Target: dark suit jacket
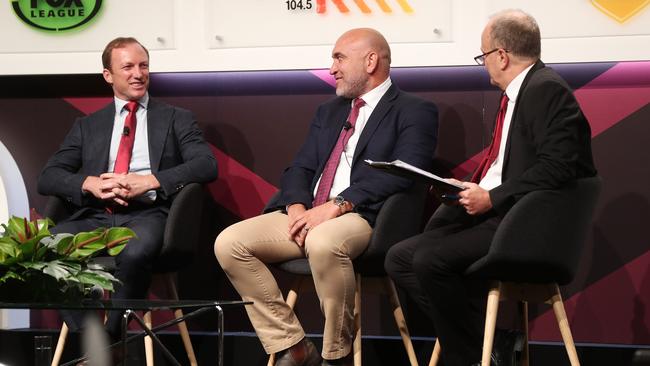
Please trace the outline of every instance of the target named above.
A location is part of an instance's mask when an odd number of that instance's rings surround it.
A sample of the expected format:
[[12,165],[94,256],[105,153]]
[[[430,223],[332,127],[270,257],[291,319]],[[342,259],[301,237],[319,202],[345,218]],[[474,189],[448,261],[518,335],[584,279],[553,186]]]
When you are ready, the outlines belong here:
[[[150,98],[148,103],[147,118],[150,162],[152,174],[157,178],[161,185],[157,192],[157,203],[168,206],[173,195],[182,189],[185,184],[192,182],[205,182],[215,179],[217,175],[216,160],[205,141],[191,112]],[[52,156],[38,178],[38,192],[44,195],[55,195],[64,199],[76,209],[92,207],[103,208],[105,204],[90,194],[82,194],[82,182],[89,176],[97,176],[107,171],[110,145],[115,113],[115,106],[113,102],[102,109],[90,115],[77,119],[58,151]]]
[[543,62],[537,61],[525,78],[519,92],[513,113],[506,146],[503,170],[502,184],[490,191],[490,197],[494,208],[502,217],[520,197],[531,191],[558,188],[572,180],[583,177],[595,176],[596,172],[592,159],[590,127],[577,102],[569,86],[555,71],[545,66]]
[[[385,200],[391,195],[409,187],[410,181],[369,167],[363,160],[388,161],[399,159],[424,169],[431,169],[437,139],[438,121],[437,108],[433,103],[403,92],[393,84],[381,99],[369,118],[360,136],[352,162],[350,186],[341,193],[346,200],[354,204],[354,210],[373,224],[377,213]],[[351,109],[351,100],[338,97],[319,106],[310,126],[307,138],[291,165],[284,172],[281,183],[281,194],[266,206],[275,209],[293,203],[301,203],[309,208],[312,204],[314,189]]]

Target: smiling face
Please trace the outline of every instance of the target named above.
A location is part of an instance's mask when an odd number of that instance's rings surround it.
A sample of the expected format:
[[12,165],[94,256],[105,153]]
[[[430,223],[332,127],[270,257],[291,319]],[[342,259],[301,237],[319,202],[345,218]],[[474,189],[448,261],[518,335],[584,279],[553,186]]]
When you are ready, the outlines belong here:
[[368,70],[368,64],[367,59],[370,54],[370,49],[365,41],[353,33],[345,33],[336,43],[332,53],[333,62],[329,73],[333,75],[336,81],[336,95],[348,98],[355,98],[362,95],[371,89],[369,85],[370,76]]
[[144,96],[147,91],[149,84],[149,58],[145,50],[138,43],[128,43],[122,47],[113,49],[111,55],[111,64],[110,69],[104,69],[103,72],[104,79],[112,86],[115,96],[123,100],[138,100]]

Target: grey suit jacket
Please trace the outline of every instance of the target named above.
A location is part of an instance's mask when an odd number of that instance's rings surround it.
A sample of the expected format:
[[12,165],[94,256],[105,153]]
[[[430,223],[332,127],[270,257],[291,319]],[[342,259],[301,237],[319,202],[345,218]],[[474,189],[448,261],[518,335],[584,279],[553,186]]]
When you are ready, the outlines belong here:
[[[150,164],[152,173],[162,185],[157,192],[157,203],[168,204],[175,193],[181,190],[185,184],[193,182],[203,183],[213,180],[217,177],[217,163],[190,111],[149,98],[147,115]],[[38,190],[42,195],[57,195],[77,208],[104,207],[104,203],[89,194],[83,194],[81,188],[84,181],[88,176],[97,176],[107,171],[111,136],[115,113],[115,103],[111,102],[104,108],[87,116],[77,119],[59,149],[49,160],[38,178]]]

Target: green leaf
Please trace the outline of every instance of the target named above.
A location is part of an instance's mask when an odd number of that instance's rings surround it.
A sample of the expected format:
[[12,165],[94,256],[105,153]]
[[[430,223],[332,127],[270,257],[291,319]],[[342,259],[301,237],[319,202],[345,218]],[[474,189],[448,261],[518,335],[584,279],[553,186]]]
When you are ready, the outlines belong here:
[[60,233],[52,236],[46,237],[41,241],[46,246],[54,249],[57,253],[62,255],[65,254],[73,243],[74,235],[67,233]]
[[19,234],[22,234],[24,238],[25,231],[24,233],[24,220],[25,219],[14,216],[12,216],[9,220],[7,226],[4,227],[6,227],[6,231],[5,235],[16,236]]
[[[19,252],[15,242],[0,241],[0,255],[3,255],[11,257],[15,257],[17,256]],[[4,262],[4,256],[2,259],[3,259]]]
[[134,231],[128,228],[124,227],[113,227],[109,228],[105,235],[106,235],[106,242],[108,243],[113,242],[117,240],[124,239],[128,240],[128,239],[136,237],[136,235]]
[[74,244],[75,246],[84,245],[87,243],[102,241],[103,241],[102,233],[94,232],[83,232],[79,233],[74,236]]
[[111,290],[113,289],[113,281],[109,278],[105,278],[102,274],[94,272],[87,271],[83,271],[76,276],[83,284],[92,286],[97,285],[104,289]]
[[115,256],[119,254],[124,248],[126,245],[126,243],[122,244],[120,244],[112,247],[107,250],[107,253],[111,256]]
[[58,280],[76,280],[72,277],[82,269],[80,264],[57,260],[53,260],[55,261],[48,262],[42,270],[42,272],[53,277]]
[[12,271],[8,271],[1,277],[0,278],[0,283],[3,283],[9,279],[13,278],[14,279],[21,281],[24,281],[24,278],[18,274]]
[[42,271],[44,267],[45,267],[49,264],[45,262],[21,262],[23,263],[19,263],[19,265],[25,268],[29,269],[33,269],[38,271]]

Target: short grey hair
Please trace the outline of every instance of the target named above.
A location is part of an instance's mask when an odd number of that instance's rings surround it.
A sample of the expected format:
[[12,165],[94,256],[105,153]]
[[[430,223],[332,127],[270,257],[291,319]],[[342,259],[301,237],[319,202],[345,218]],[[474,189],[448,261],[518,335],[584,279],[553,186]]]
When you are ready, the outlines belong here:
[[513,54],[524,58],[539,59],[541,54],[541,37],[539,28],[535,19],[530,15],[520,10],[511,10],[513,9],[499,12],[490,17],[490,27],[489,31],[492,47],[504,48]]

